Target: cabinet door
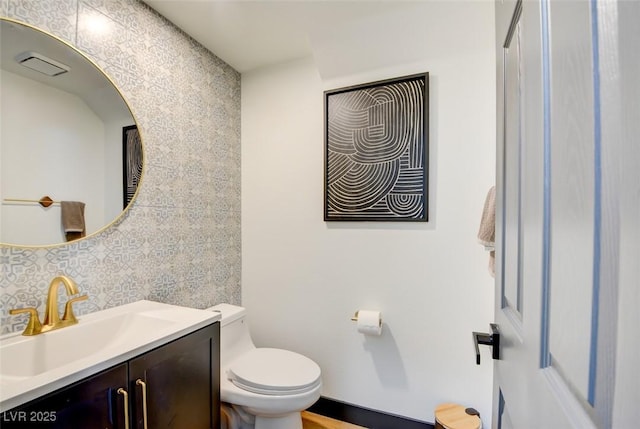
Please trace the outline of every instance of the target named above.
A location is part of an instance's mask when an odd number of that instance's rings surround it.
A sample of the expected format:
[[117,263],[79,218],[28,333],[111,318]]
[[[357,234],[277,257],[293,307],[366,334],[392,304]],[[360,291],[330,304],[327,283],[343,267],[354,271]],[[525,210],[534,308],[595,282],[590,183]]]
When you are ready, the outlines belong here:
[[[219,322],[156,349],[130,361],[130,379],[129,384],[132,396],[134,428],[144,429],[144,391],[146,395],[146,415],[148,428],[202,429],[219,428]],[[138,379],[144,383],[139,385]]]
[[0,428],[5,429],[36,429],[40,428],[53,429],[119,429],[124,428],[124,396],[117,394],[118,388],[127,388],[127,364],[122,364],[76,383],[0,415]]

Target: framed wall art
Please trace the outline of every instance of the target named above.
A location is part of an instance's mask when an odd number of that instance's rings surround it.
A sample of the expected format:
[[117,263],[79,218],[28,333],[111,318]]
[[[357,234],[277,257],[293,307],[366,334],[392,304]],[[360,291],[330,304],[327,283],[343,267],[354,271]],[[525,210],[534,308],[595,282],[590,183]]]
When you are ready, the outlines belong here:
[[126,208],[135,194],[142,174],[142,163],[143,159],[142,150],[142,145],[139,132],[136,125],[123,127],[123,208]]
[[325,124],[325,192],[324,221],[428,221],[428,73],[403,77],[328,91],[324,92]]

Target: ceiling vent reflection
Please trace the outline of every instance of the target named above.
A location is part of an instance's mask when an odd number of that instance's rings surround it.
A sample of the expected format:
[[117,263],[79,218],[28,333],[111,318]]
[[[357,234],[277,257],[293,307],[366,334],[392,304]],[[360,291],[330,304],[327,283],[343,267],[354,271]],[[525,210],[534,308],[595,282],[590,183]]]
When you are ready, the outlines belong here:
[[60,75],[70,71],[70,67],[47,57],[41,54],[34,52],[25,52],[20,54],[16,57],[16,61],[25,67],[52,77]]

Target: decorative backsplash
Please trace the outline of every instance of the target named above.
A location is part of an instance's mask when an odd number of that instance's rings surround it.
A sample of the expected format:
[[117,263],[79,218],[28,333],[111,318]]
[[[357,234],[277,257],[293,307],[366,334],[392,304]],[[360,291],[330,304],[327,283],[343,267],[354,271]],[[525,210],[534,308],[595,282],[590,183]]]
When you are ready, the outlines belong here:
[[[76,281],[81,292],[89,294],[89,300],[76,305],[79,315],[143,299],[200,308],[222,302],[239,303],[241,270],[240,191],[240,74],[143,3],[136,0],[0,0],[0,15],[38,27],[65,40],[94,60],[117,85],[131,108],[140,130],[145,152],[145,166],[142,184],[134,204],[118,222],[99,234],[72,244],[44,248],[0,247],[0,312],[2,334],[24,328],[27,316],[8,316],[11,308],[34,306],[42,313],[49,283],[56,275],[64,274]],[[92,24],[97,19],[110,30],[103,33],[96,31]]]

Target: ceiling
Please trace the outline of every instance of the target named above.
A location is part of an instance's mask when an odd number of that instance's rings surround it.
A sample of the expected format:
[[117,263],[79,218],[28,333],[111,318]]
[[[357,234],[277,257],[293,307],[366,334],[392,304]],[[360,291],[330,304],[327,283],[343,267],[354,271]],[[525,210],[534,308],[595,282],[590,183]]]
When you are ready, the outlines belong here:
[[[337,59],[349,59],[359,55],[369,61],[393,62],[414,60],[415,52],[406,42],[413,36],[407,29],[419,29],[425,25],[425,6],[437,4],[442,7],[447,1],[421,0],[408,1],[400,0],[298,0],[288,1],[266,0],[257,1],[237,0],[143,0],[149,5],[238,71],[242,73],[265,66],[305,57],[313,56],[323,77],[330,77],[338,72],[332,69],[331,63]],[[365,67],[375,67],[381,64],[366,64]]]

